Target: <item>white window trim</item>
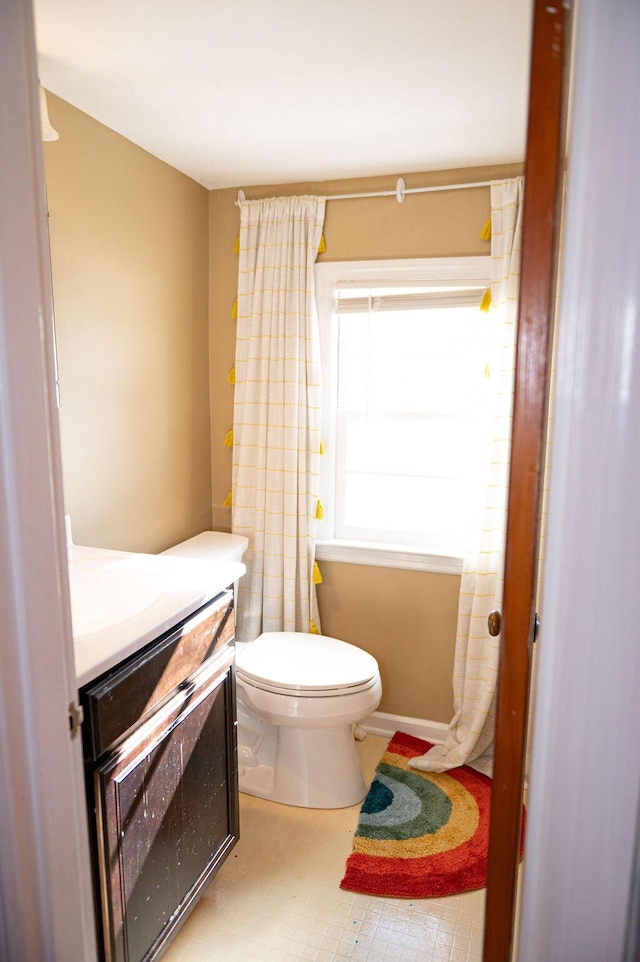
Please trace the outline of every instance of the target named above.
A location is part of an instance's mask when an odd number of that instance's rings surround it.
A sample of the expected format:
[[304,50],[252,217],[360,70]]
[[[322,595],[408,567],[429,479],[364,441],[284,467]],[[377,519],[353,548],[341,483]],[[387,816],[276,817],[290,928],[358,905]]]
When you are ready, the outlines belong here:
[[412,551],[403,546],[394,547],[394,545],[356,542],[334,539],[329,541],[318,541],[316,547],[316,560],[362,565],[406,569],[458,575],[462,573],[462,558],[429,554],[418,550]]
[[[335,355],[337,344],[333,328],[336,322],[333,291],[338,284],[379,282],[382,273],[388,280],[401,284],[441,281],[469,280],[488,281],[490,256],[484,256],[357,261],[323,262],[315,265],[316,300],[318,311],[322,361],[323,392],[322,399],[322,420],[327,458],[335,457],[336,443],[335,421],[331,416],[331,399],[335,398],[337,389],[337,367]],[[330,470],[321,470],[320,497],[324,511],[324,519],[318,523],[316,558],[319,560],[460,575],[462,571],[463,559],[459,557],[429,554],[406,546],[345,541],[333,538],[330,534],[334,529],[335,481],[336,475],[335,466],[329,465]]]

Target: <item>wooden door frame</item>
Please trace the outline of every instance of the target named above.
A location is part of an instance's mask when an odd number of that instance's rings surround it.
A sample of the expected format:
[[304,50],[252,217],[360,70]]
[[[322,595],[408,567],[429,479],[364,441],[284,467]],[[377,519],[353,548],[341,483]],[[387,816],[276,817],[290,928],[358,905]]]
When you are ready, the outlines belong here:
[[563,3],[551,5],[545,0],[535,0],[531,63],[523,222],[522,258],[517,329],[515,380],[500,660],[498,676],[496,726],[483,958],[484,962],[507,962],[511,959],[521,827],[521,822],[540,523],[540,505],[543,479],[557,249],[563,168],[566,57],[569,14]]

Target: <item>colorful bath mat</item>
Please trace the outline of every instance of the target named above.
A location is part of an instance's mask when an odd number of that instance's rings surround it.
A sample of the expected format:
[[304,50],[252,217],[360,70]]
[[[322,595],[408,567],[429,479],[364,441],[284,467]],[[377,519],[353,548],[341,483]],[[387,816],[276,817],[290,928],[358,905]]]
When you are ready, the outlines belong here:
[[377,767],[373,782],[362,804],[352,854],[347,858],[346,873],[339,887],[352,891],[383,896],[422,898],[443,896],[481,888],[486,885],[491,779],[465,765],[442,774],[422,772],[409,767],[408,758],[423,754],[432,747],[431,743],[396,731]]

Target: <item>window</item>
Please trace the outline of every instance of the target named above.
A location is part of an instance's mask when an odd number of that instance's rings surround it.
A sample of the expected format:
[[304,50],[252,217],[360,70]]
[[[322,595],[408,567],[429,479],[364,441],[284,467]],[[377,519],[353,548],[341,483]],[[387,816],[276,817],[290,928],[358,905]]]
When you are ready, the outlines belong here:
[[434,570],[459,571],[476,496],[490,402],[491,336],[489,315],[478,308],[488,283],[489,257],[397,262],[323,264],[316,267],[324,373],[323,429],[326,455],[321,459],[323,516],[318,532],[318,557]]

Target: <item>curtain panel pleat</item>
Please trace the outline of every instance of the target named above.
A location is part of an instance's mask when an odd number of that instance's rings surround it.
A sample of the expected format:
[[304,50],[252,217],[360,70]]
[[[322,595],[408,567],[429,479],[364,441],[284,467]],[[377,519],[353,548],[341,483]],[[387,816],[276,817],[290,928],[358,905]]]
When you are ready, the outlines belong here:
[[319,481],[321,367],[318,324],[315,305],[313,268],[322,236],[325,199],[301,196],[241,202],[233,438],[232,531],[250,539],[245,559],[247,570],[239,585],[236,634],[239,641],[251,641],[264,631],[308,631],[320,628],[313,575]]

